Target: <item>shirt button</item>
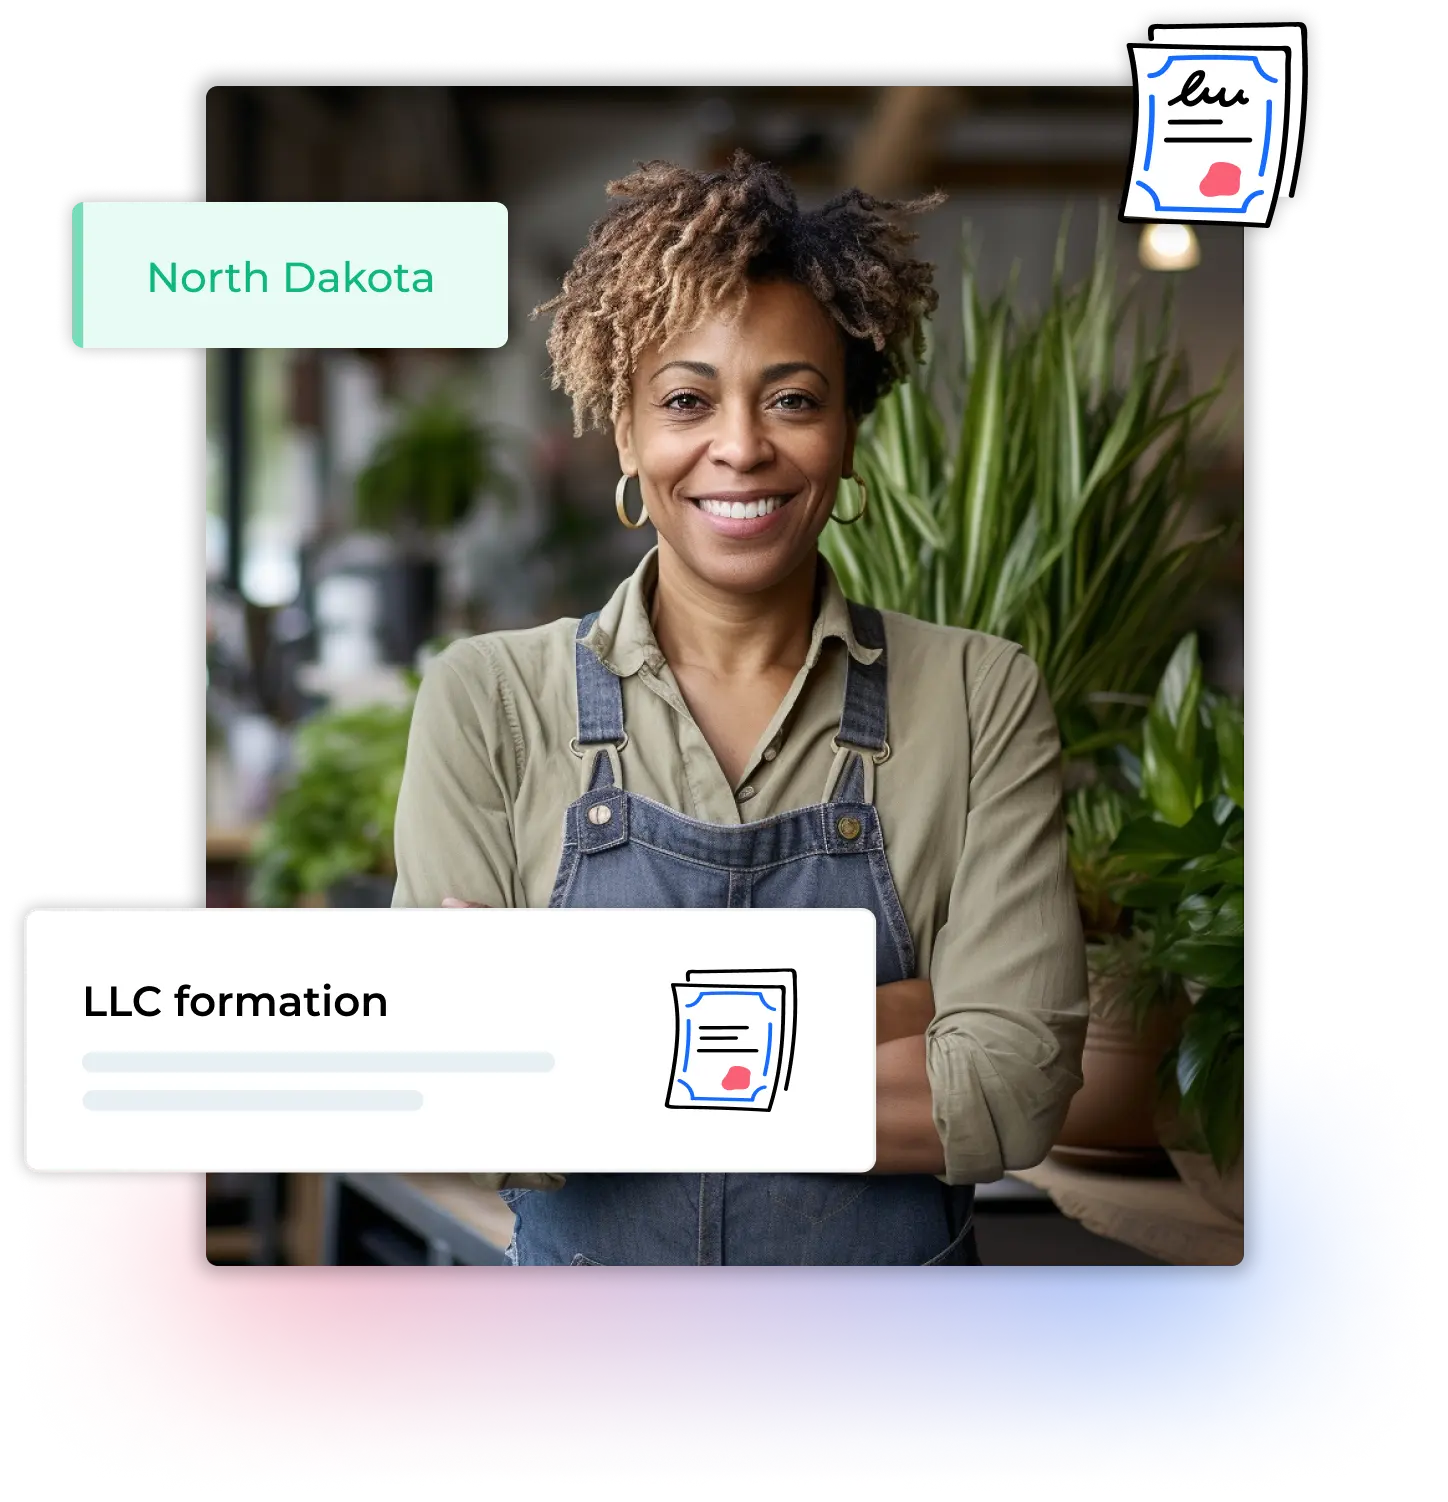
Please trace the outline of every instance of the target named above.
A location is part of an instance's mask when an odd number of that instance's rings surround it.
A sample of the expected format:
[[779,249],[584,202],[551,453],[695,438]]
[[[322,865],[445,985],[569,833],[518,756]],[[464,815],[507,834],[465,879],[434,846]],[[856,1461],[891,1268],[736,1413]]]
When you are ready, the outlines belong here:
[[756,789],[752,786],[746,786],[737,794],[737,802],[743,802],[754,797],[756,793]]
[[851,816],[843,816],[837,822],[837,828],[840,835],[847,840],[854,840],[861,834],[862,826],[859,820]]
[[611,808],[606,804],[598,804],[589,808],[587,812],[587,818],[593,825],[603,825],[609,823],[612,817]]
[[770,746],[763,753],[763,759],[766,761],[772,761],[776,758],[778,753],[777,748]]

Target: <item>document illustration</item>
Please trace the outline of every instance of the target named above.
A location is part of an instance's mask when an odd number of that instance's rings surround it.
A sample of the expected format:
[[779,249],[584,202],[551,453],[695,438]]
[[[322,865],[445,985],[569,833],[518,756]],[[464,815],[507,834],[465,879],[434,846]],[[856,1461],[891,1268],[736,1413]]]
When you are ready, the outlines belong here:
[[1213,47],[1185,41],[1129,45],[1136,105],[1131,165],[1119,217],[1124,221],[1222,222],[1266,226],[1271,222],[1281,184],[1293,104],[1290,49],[1285,46]]
[[770,1111],[780,1086],[787,1089],[794,1047],[795,977],[793,970],[690,971],[686,982],[674,983],[675,1035],[673,1062],[665,1104],[670,1108]]
[[1290,98],[1284,117],[1285,124],[1283,186],[1289,198],[1296,193],[1301,162],[1308,88],[1307,27],[1302,23],[1238,23],[1207,25],[1174,23],[1149,25],[1147,32],[1148,42],[1167,43],[1184,50],[1254,51],[1264,47],[1285,47],[1289,55]]
[[784,1066],[781,1072],[781,1089],[789,1090],[795,1038],[797,973],[794,969],[707,970],[691,969],[686,972],[688,982],[728,985],[753,985],[780,986],[785,989],[785,1023]]

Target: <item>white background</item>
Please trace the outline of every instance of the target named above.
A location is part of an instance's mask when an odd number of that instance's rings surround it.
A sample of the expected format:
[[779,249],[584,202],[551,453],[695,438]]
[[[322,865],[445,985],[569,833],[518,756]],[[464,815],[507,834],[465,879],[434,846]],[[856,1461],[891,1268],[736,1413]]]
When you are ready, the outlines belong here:
[[[458,911],[335,909],[200,909],[145,912],[35,912],[27,922],[27,1161],[45,1169],[267,1172],[865,1173],[875,1162],[875,918],[866,909],[480,909]],[[806,1016],[803,1050],[769,1110],[669,1109],[677,1044],[673,986],[690,970],[724,966],[758,970],[794,967]],[[551,1070],[514,1073],[95,1073],[82,1066],[90,1052],[258,1053],[275,1052],[549,1053]],[[403,1111],[96,1111],[82,1104],[90,1091],[418,1091],[422,1108]],[[237,1016],[235,992],[323,991],[378,992],[387,1000],[369,1016]],[[174,997],[182,984],[208,995],[204,1016],[177,1013]],[[110,1015],[111,986],[122,1014],[139,986],[158,989],[141,1002],[161,1015]],[[223,990],[234,995],[225,1017],[213,1005]]]
[[[186,63],[204,56],[465,56],[469,54],[828,56],[847,46],[858,56],[1100,55],[1103,41],[1132,8],[1089,0],[1044,0],[1021,10],[977,1],[911,8],[837,0],[828,8],[748,0],[717,6],[499,6],[369,0],[322,6],[291,0],[248,0],[245,6],[201,6],[191,0],[113,5],[90,0],[65,6],[22,5],[7,13],[6,50],[13,63],[0,96],[7,218],[0,242],[5,308],[3,360],[6,471],[0,498],[0,598],[7,733],[0,740],[0,784],[7,798],[0,844],[0,892],[32,886],[173,886],[176,875],[174,656],[174,375],[164,369],[72,369],[54,358],[54,195],[68,183],[173,183],[176,164],[176,82]],[[1379,0],[1333,0],[1328,137],[1337,144],[1448,140],[1437,78],[1447,27],[1444,8],[1430,0],[1384,7]],[[727,1497],[747,1486],[757,1496],[905,1496],[899,1481],[378,1481],[365,1483],[364,1497],[462,1496]],[[116,1484],[62,1456],[17,1401],[0,1404],[3,1471],[10,1493],[64,1499],[101,1496]]]

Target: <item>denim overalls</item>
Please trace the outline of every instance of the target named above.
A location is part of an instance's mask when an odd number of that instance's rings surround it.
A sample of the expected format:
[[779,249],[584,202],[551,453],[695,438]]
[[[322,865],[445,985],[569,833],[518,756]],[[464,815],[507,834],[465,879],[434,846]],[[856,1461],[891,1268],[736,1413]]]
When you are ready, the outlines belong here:
[[[562,855],[550,901],[555,907],[869,907],[877,917],[876,985],[914,976],[915,952],[893,881],[872,796],[875,762],[886,755],[886,653],[867,666],[850,657],[835,763],[821,803],[753,823],[717,825],[694,820],[623,788],[621,752],[627,745],[620,679],[582,642],[597,614],[580,621],[575,647],[578,706],[577,750],[585,757],[585,792],[566,812]],[[569,1175],[561,1190],[503,1190],[518,1219],[509,1257],[523,1265],[888,1265],[976,1263],[971,1186],[948,1187],[932,1175],[728,1174]],[[856,636],[865,646],[885,648],[884,625],[877,610],[849,604]],[[827,1004],[806,996],[803,1007]]]

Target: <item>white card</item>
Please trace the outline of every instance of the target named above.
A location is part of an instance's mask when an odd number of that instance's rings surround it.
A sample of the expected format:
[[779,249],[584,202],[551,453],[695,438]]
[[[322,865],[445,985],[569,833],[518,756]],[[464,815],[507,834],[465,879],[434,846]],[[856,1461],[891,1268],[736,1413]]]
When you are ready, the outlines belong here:
[[1130,44],[1136,107],[1131,169],[1119,213],[1122,220],[1269,225],[1281,183],[1291,102],[1290,52],[1286,47],[1220,48],[1181,44]]
[[[867,1172],[875,1155],[875,917],[868,909],[247,909],[31,912],[26,925],[27,1162],[45,1170],[300,1172]],[[675,988],[735,992],[688,1009],[690,1042],[708,1049],[664,1083],[676,1050]],[[829,1026],[808,1025],[806,1059],[790,1078],[794,972],[809,1008],[827,1003]],[[699,959],[734,961],[728,986],[679,981]],[[678,1077],[691,1083],[710,1109],[670,1109]]]

